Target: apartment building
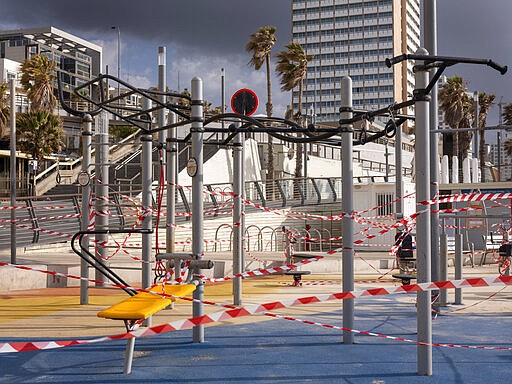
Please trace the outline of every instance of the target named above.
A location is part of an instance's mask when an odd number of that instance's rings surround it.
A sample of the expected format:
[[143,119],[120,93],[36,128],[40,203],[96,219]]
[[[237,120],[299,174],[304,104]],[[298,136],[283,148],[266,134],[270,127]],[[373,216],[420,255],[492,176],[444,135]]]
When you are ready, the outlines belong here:
[[[59,70],[62,74],[64,99],[72,103],[78,102],[72,97],[72,90],[77,87],[96,77],[100,74],[102,66],[102,47],[54,27],[44,27],[42,28],[35,28],[0,31],[0,81],[5,82],[17,74],[22,63],[36,54],[43,54],[55,61]],[[59,108],[56,112],[63,117],[63,122],[67,152],[77,152],[80,144],[80,124]],[[17,107],[19,112],[26,111],[27,102],[18,100],[25,100],[17,96]],[[84,89],[85,93],[92,90]]]
[[[307,77],[304,84],[303,99],[303,110],[314,110],[317,121],[338,121],[339,115],[341,77],[349,75],[353,81],[353,104],[355,109],[373,110],[383,108],[394,102],[405,101],[411,97],[414,86],[413,62],[407,61],[387,69],[384,59],[404,53],[415,53],[420,43],[420,0],[292,0],[292,31],[293,41],[300,43],[308,55],[314,55],[314,59],[308,63]],[[293,100],[296,107],[298,102],[298,93],[294,91]]]
[[[37,54],[43,54],[55,61],[59,70],[62,74],[64,98],[76,108],[78,102],[72,95],[73,89],[100,75],[102,64],[102,47],[54,27],[45,27],[43,28],[34,28],[0,31],[0,82],[7,82],[11,79],[19,79],[19,71],[23,62]],[[79,118],[68,115],[59,105],[54,112],[62,117],[64,133],[64,146],[61,157],[71,157],[80,155],[80,143],[81,123]],[[10,156],[9,145],[9,136],[0,139],[0,194],[9,192],[9,160]],[[28,192],[29,158],[26,154],[19,153],[17,169],[18,190],[22,195]],[[17,112],[28,112],[29,103],[18,83],[15,103]],[[85,89],[84,92],[91,92],[91,89]],[[54,159],[48,161],[48,166]]]

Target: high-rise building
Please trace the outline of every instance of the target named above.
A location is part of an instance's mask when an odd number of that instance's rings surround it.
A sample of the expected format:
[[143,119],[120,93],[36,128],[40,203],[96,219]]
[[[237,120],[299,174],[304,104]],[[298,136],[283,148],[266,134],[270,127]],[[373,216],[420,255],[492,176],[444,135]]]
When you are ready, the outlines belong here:
[[[335,121],[339,120],[340,92],[340,81],[343,76],[350,76],[353,81],[353,104],[356,109],[374,110],[383,108],[394,102],[400,102],[411,98],[414,85],[413,63],[407,60],[388,69],[385,64],[385,59],[405,53],[415,53],[420,43],[420,17],[419,0],[292,0],[292,31],[293,41],[301,44],[307,55],[314,55],[314,59],[308,63],[307,77],[304,82],[303,101],[303,111],[313,108],[317,121]],[[298,93],[294,91],[293,100],[296,108],[298,101]]]

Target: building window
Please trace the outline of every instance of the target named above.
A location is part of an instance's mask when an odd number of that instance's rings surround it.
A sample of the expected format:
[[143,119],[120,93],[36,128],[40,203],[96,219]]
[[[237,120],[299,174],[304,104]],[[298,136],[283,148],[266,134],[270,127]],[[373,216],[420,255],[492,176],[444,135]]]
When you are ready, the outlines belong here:
[[393,213],[393,205],[395,204],[392,204],[393,198],[393,194],[391,193],[378,193],[376,194],[377,200],[377,212],[378,216],[384,216],[389,215]]

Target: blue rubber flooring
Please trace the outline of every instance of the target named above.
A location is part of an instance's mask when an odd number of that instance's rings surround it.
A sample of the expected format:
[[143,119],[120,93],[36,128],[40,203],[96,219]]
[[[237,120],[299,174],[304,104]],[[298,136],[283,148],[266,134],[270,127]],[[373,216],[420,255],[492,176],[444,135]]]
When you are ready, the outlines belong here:
[[[233,326],[220,326],[205,329],[205,343],[191,344],[191,331],[180,331],[136,340],[132,375],[123,375],[125,341],[116,341],[44,351],[6,354],[0,354],[0,383],[304,383],[367,383],[371,384],[398,383],[510,383],[512,373],[512,351],[504,351],[433,347],[433,376],[417,376],[417,345],[369,336],[355,335],[355,344],[347,345],[342,343],[342,332],[280,319]],[[459,314],[443,314],[433,321],[433,342],[502,347],[512,347],[512,303],[511,312],[497,316],[473,311],[471,315]],[[414,303],[397,302],[394,296],[356,300],[355,325],[357,329],[416,339],[416,317]],[[341,311],[300,316],[310,320],[341,326]]]

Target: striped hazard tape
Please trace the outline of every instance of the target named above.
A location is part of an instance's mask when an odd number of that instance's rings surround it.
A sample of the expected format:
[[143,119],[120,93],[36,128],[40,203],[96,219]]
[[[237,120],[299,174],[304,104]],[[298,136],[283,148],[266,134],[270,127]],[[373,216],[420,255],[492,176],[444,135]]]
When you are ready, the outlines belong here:
[[[8,353],[55,349],[75,345],[81,345],[137,337],[144,337],[171,332],[179,330],[189,329],[195,326],[209,324],[245,316],[266,314],[270,311],[295,306],[325,302],[325,301],[351,299],[362,297],[395,294],[409,292],[427,291],[434,289],[447,289],[512,285],[512,276],[500,276],[495,278],[476,278],[446,281],[422,283],[396,287],[390,289],[386,288],[377,288],[360,291],[352,291],[306,297],[253,305],[243,307],[231,308],[211,314],[175,321],[144,329],[140,328],[126,333],[83,340],[31,341],[0,343],[0,353]],[[507,347],[458,346],[465,348],[504,350],[508,351],[512,349]],[[437,346],[455,347],[455,344],[431,344]],[[378,334],[365,333],[367,334],[382,337]],[[402,338],[395,338],[395,340],[402,340]],[[362,331],[349,330],[356,332]],[[411,342],[420,343],[412,340]]]
[[512,199],[512,193],[471,193],[467,194],[460,194],[445,196],[441,196],[440,198],[419,202],[419,204],[424,205],[430,205],[438,203],[458,202],[481,201],[490,201],[504,199]]

